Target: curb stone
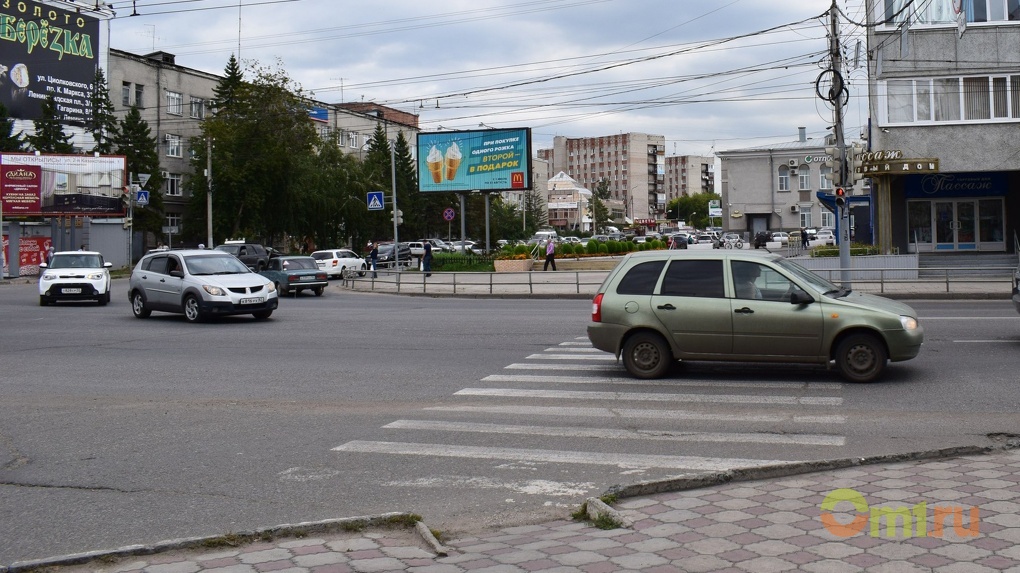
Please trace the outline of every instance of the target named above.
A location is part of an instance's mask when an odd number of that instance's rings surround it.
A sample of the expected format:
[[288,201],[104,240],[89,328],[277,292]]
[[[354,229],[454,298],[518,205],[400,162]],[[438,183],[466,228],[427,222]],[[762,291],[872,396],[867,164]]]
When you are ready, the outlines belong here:
[[[97,561],[115,560],[126,557],[157,554],[170,551],[204,549],[226,544],[242,545],[267,537],[292,537],[320,533],[330,533],[342,531],[358,531],[371,527],[393,527],[407,520],[417,520],[419,515],[403,512],[391,512],[378,515],[330,519],[318,521],[279,525],[261,528],[250,531],[210,536],[181,538],[161,541],[148,545],[131,545],[109,550],[98,550],[35,560],[15,562],[9,565],[0,565],[0,573],[24,573],[53,567],[88,564]],[[424,540],[434,547],[443,547],[422,522],[418,520],[416,524],[421,535],[422,528],[429,534]]]
[[740,468],[727,471],[693,474],[660,480],[639,482],[629,485],[613,485],[602,495],[620,498],[635,497],[661,493],[698,489],[734,482],[749,481],[805,474],[859,466],[986,454],[998,451],[1020,448],[1020,443],[1009,443],[986,446],[964,446],[899,454],[890,454],[858,458],[844,458],[779,464],[749,468]]
[[629,529],[633,528],[633,521],[626,517],[620,512],[610,506],[597,497],[590,497],[585,501],[588,518],[594,521],[603,515],[607,516],[612,520],[620,524],[621,527]]

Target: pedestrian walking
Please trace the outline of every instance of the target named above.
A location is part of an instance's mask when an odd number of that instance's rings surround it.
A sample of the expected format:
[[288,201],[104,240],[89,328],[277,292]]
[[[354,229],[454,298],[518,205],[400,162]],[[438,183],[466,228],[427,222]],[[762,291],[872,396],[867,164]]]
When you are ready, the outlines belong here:
[[423,247],[424,251],[423,260],[423,271],[426,278],[431,276],[432,248],[431,242],[425,241]]
[[368,245],[370,248],[370,261],[372,273],[372,278],[377,278],[377,268],[378,250],[377,245],[370,242]]
[[807,229],[802,227],[801,230],[801,234],[802,244],[805,248],[809,246],[809,238],[807,233]]
[[546,256],[543,270],[547,271],[550,265],[552,266],[552,270],[556,272],[555,255],[555,245],[553,241],[549,239],[546,245]]

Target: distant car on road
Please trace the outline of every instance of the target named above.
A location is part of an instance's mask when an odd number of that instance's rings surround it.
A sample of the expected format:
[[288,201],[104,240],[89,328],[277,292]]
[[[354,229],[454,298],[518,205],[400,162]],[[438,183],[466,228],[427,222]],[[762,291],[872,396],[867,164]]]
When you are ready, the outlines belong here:
[[342,277],[347,268],[358,272],[360,276],[365,276],[367,269],[367,264],[365,260],[349,249],[332,249],[330,250],[322,250],[313,252],[311,255],[317,262],[320,269],[325,271],[330,278]]
[[811,242],[817,242],[826,245],[835,245],[836,243],[835,236],[833,232],[829,230],[821,230],[817,232]]
[[705,233],[697,236],[696,243],[699,244],[711,244],[713,248],[720,248],[720,242],[714,235]]
[[782,246],[787,246],[789,243],[790,237],[789,233],[783,232],[772,232],[771,241],[781,243]]
[[252,270],[257,272],[265,269],[268,265],[271,256],[271,252],[260,244],[254,243],[249,243],[242,240],[230,240],[221,245],[216,246],[215,249],[231,254],[239,259]]
[[273,282],[280,294],[291,294],[298,295],[303,290],[312,290],[316,296],[321,296],[328,285],[328,277],[326,271],[319,268],[318,261],[310,256],[281,256],[270,259],[268,267],[259,273]]
[[39,264],[42,270],[38,285],[40,306],[46,306],[51,303],[62,300],[94,300],[100,305],[106,305],[110,300],[111,296],[110,292],[111,282],[109,271],[113,263],[105,262],[101,253],[92,251],[62,251],[54,254],[50,262]]
[[764,248],[772,239],[772,234],[766,231],[760,231],[755,234],[753,240],[753,245],[755,249]]
[[252,271],[235,256],[218,250],[153,251],[142,257],[131,272],[128,295],[134,316],[138,318],[148,318],[153,310],[174,313],[182,313],[188,322],[199,322],[213,316],[249,314],[260,320],[268,319],[279,304],[277,290],[272,281]]

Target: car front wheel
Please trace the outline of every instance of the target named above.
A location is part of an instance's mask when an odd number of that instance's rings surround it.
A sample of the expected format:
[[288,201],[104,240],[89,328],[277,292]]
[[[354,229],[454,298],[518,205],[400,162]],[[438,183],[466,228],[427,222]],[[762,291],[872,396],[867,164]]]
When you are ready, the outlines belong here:
[[272,315],[273,311],[271,309],[266,311],[261,311],[252,314],[256,320],[266,320]]
[[202,321],[203,317],[197,297],[193,295],[188,295],[185,299],[183,303],[184,316],[188,322],[194,323]]
[[648,332],[640,332],[629,337],[623,347],[623,360],[625,367],[630,374],[636,378],[649,379],[660,378],[664,376],[674,361],[668,344],[660,335]]
[[141,293],[135,292],[131,299],[133,315],[137,318],[146,318],[151,315],[151,311],[147,308],[146,308],[144,299]]
[[876,379],[884,369],[888,358],[884,344],[876,336],[869,334],[853,334],[843,339],[837,347],[835,355],[836,366],[842,376],[849,381],[861,383],[870,382]]
[[41,306],[45,306],[49,305],[50,302],[48,298],[44,295],[40,295],[39,301],[39,305]]

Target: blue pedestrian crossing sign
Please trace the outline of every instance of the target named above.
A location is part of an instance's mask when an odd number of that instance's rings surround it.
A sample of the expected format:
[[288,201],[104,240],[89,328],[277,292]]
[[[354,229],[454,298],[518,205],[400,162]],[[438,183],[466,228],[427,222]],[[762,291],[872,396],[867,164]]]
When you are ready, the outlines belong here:
[[368,192],[367,197],[367,202],[368,210],[372,211],[377,210],[384,210],[384,193],[381,191],[377,191],[373,192]]
[[149,202],[149,191],[144,191],[140,190],[136,192],[136,204],[141,205],[147,205]]

